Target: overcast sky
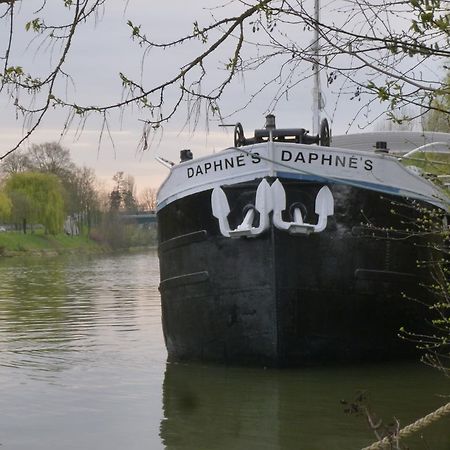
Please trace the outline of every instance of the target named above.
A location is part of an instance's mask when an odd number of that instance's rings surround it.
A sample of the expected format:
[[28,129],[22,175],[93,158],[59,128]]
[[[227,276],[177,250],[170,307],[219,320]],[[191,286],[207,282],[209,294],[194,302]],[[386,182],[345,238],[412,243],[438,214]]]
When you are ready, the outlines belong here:
[[[66,90],[81,104],[109,104],[121,99],[121,85],[118,75],[121,71],[138,81],[141,76],[150,85],[171,76],[202,47],[194,45],[169,49],[162,57],[151,53],[146,58],[143,72],[141,72],[142,49],[130,39],[130,30],[126,23],[128,19],[144,28],[146,34],[157,42],[174,39],[192,31],[195,19],[201,24],[210,23],[210,11],[204,8],[218,4],[216,0],[150,2],[143,0],[130,0],[126,9],[124,0],[110,0],[96,24],[90,22],[79,29],[65,68],[74,78],[74,86],[69,85]],[[147,152],[136,152],[142,129],[143,111],[129,111],[120,119],[118,115],[111,115],[110,130],[114,146],[106,135],[98,148],[100,120],[89,120],[82,133],[76,133],[76,126],[61,139],[61,134],[66,116],[64,112],[58,111],[48,115],[41,127],[31,138],[29,144],[61,140],[62,145],[70,149],[74,163],[93,168],[99,178],[109,184],[115,172],[122,171],[134,176],[139,190],[149,187],[158,187],[168,171],[153,159],[158,155],[177,162],[180,149],[190,148],[197,157],[232,145],[233,136],[232,129],[219,128],[217,122],[211,120],[208,133],[202,120],[194,133],[184,125],[186,117],[184,109],[167,125]],[[312,118],[311,106],[312,102],[311,84],[307,79],[298,89],[276,106],[277,126],[311,128]],[[17,34],[13,52],[14,64],[45,73],[51,59],[51,48],[37,45],[37,41],[30,44],[30,33]],[[13,107],[0,95],[0,154],[4,153],[16,143],[23,134],[23,120],[16,120]],[[275,92],[274,88],[260,97],[247,108],[229,119],[229,123],[242,122],[247,135],[252,134],[253,129],[262,127],[267,106]],[[243,104],[243,98],[253,92],[258,79],[256,74],[248,74],[226,93],[223,105],[226,114]],[[340,134],[346,132],[355,112],[361,106],[356,103],[340,103],[338,113],[333,116],[333,133]],[[33,18],[32,11],[38,8],[42,1],[28,0],[23,2],[16,19],[16,26],[24,28],[25,22]],[[336,92],[324,89],[328,110],[334,110]],[[53,19],[59,22],[67,11],[63,8],[54,8]],[[208,76],[214,80],[215,72],[220,73],[217,62],[208,71]],[[358,125],[365,125],[363,117],[350,130],[358,132]],[[4,28],[0,33],[0,41],[5,42],[7,35]],[[222,62],[226,62],[228,55],[224,53]],[[305,39],[312,39],[312,35],[305,35]],[[47,6],[46,10],[53,10],[52,6]],[[52,5],[61,3],[53,0]]]

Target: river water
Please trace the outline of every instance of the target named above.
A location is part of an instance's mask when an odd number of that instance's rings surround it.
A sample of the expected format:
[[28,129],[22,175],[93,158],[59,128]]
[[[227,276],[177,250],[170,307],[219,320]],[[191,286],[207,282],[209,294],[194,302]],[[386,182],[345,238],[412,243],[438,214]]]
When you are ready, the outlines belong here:
[[[371,409],[387,423],[394,417],[404,426],[449,401],[450,382],[434,370],[417,363],[408,363],[287,370],[272,370],[211,366],[199,364],[167,364],[160,319],[158,256],[151,252],[143,254],[62,259],[56,258],[0,259],[0,449],[5,450],[57,450],[61,449],[130,450],[176,449],[197,450],[295,450],[344,450],[359,449],[375,440],[362,415],[346,413],[341,400],[353,401],[361,390],[369,392]],[[410,449],[450,450],[450,419],[446,418],[407,441]]]

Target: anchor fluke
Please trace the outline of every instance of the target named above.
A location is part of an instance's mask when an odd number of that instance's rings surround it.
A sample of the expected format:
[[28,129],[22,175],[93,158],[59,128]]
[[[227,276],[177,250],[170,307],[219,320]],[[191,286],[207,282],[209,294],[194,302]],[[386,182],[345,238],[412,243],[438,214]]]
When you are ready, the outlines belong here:
[[314,226],[314,231],[319,232],[323,231],[327,225],[327,220],[328,216],[332,216],[334,213],[334,200],[332,194],[330,190],[327,186],[323,186],[319,191],[316,198],[315,205],[315,211],[319,218],[317,225]]
[[277,178],[271,188],[272,190],[274,206],[273,221],[275,227],[282,230],[286,230],[291,234],[311,234],[314,230],[314,226],[303,223],[303,218],[300,209],[296,208],[294,211],[294,215],[295,221],[291,222],[284,221],[282,217],[282,213],[286,208],[286,194],[283,186]]
[[282,220],[282,213],[286,208],[286,194],[284,188],[278,178],[273,183],[271,187],[273,198],[274,211],[273,216],[273,223],[278,229],[287,230],[289,229],[291,223]]
[[267,229],[270,225],[269,214],[273,209],[273,203],[271,189],[269,184],[266,179],[263,179],[258,186],[256,193],[255,208],[259,213],[260,217],[260,221],[259,225],[256,230],[258,234]]
[[219,186],[213,189],[211,197],[212,212],[213,216],[217,218],[219,222],[220,232],[226,237],[230,237],[230,229],[227,217],[230,212],[230,207],[225,193]]

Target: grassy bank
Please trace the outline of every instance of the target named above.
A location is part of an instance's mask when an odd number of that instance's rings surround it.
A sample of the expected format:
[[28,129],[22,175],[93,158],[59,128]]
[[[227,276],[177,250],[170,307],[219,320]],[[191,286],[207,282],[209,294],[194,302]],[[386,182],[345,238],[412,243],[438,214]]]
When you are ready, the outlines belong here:
[[155,247],[157,238],[156,228],[143,228],[134,224],[124,224],[112,221],[105,221],[105,223],[91,230],[89,236],[85,234],[80,236],[68,236],[63,233],[52,235],[45,234],[43,227],[35,227],[34,231],[30,231],[25,234],[20,231],[6,231],[0,232],[0,256],[39,255],[55,255],[73,253],[101,253]]
[[9,231],[0,233],[0,256],[15,256],[28,254],[43,255],[53,255],[82,252],[85,253],[94,253],[108,251],[108,246],[98,243],[85,236],[68,236],[62,233],[54,236],[46,235],[40,230],[36,232],[24,234],[20,232]]
[[26,235],[19,231],[8,231],[0,232],[0,256],[39,255],[55,255],[73,253],[102,253],[114,251],[125,251],[129,250],[156,247],[157,233],[156,227],[144,228],[134,224],[124,224],[112,221],[105,221],[105,223],[92,229],[90,233],[79,236],[68,236],[63,233],[52,235],[45,234],[43,228],[35,228],[33,232],[29,231]]
[[412,165],[416,166],[420,168],[425,172],[430,173],[436,175],[448,175],[450,172],[450,153],[417,152],[404,160],[404,163],[408,165]]

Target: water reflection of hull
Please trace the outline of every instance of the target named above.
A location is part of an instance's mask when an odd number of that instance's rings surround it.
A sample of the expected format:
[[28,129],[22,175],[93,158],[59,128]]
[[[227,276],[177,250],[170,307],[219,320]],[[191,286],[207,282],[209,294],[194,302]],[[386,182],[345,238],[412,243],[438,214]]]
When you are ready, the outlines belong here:
[[[398,338],[398,330],[403,326],[417,330],[417,324],[422,323],[426,308],[414,302],[405,301],[402,292],[419,299],[422,295],[418,284],[422,274],[417,267],[416,261],[423,258],[413,240],[386,239],[386,235],[368,236],[360,222],[369,221],[388,227],[400,228],[404,210],[398,206],[396,216],[391,213],[393,197],[365,189],[336,184],[328,184],[334,199],[334,215],[329,220],[325,231],[307,236],[292,235],[273,226],[254,239],[231,239],[223,236],[209,206],[211,191],[205,191],[174,201],[159,212],[161,288],[163,324],[169,358],[177,360],[208,360],[281,366],[329,361],[376,360],[412,355],[415,348]],[[304,183],[282,179],[289,204],[301,200],[305,220],[314,221],[314,200],[322,184],[310,182]],[[255,196],[260,180],[223,188],[233,209],[228,218],[232,227],[242,221],[242,211]]]
[[[281,379],[261,371],[249,372],[238,370],[223,371],[219,368],[190,366],[168,365],[165,376],[163,398],[164,419],[161,424],[160,434],[167,450],[184,449],[274,449],[301,448],[301,436],[306,431],[298,426],[306,418],[299,416],[287,416],[288,408],[281,403],[289,398],[284,396]],[[294,401],[290,406],[293,412],[298,412]],[[314,410],[314,400],[309,406]]]
[[[166,450],[238,450],[242,449],[299,450],[352,449],[362,448],[375,441],[373,433],[367,426],[363,417],[345,414],[341,399],[352,401],[357,394],[356,389],[366,389],[370,392],[376,414],[388,421],[394,414],[401,424],[407,424],[440,406],[443,400],[435,396],[435,391],[445,390],[445,382],[439,374],[418,365],[389,365],[343,368],[284,370],[263,370],[255,368],[228,368],[190,364],[167,364],[163,387],[163,417],[160,427],[160,436]],[[423,438],[434,450],[446,450],[450,442],[445,423],[441,422],[425,430]],[[412,448],[420,448],[420,442],[410,441]]]

